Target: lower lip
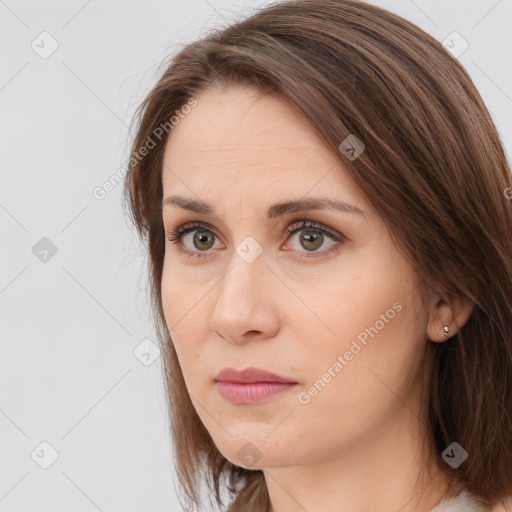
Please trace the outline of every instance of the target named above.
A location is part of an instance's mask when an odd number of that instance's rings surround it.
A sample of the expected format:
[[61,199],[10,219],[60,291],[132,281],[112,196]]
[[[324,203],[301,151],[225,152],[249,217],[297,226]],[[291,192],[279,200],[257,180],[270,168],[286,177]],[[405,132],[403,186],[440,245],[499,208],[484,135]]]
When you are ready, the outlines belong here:
[[297,383],[244,383],[224,382],[216,381],[217,388],[222,396],[231,402],[237,404],[243,404],[260,402],[282,393],[294,387]]

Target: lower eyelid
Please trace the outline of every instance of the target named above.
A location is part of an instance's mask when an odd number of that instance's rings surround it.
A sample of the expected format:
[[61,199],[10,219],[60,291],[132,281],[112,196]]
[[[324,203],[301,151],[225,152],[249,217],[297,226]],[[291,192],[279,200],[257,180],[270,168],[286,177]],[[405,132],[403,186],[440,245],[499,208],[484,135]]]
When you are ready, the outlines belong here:
[[292,258],[298,259],[313,258],[328,258],[332,256],[342,249],[343,245],[343,241],[341,241],[334,244],[328,248],[321,251],[315,251],[311,252],[305,251],[299,251],[291,250],[291,252],[297,253]]

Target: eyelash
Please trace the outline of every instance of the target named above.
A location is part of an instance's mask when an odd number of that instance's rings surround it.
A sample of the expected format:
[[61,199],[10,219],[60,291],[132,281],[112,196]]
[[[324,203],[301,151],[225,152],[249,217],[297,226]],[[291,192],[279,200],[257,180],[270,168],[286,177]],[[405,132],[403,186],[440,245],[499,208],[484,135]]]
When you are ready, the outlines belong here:
[[[315,230],[321,234],[326,235],[334,241],[339,242],[338,244],[333,244],[330,248],[323,251],[314,251],[309,254],[298,251],[302,255],[297,258],[310,257],[320,257],[316,254],[324,255],[337,251],[346,239],[344,236],[337,235],[322,225],[311,221],[302,220],[299,226],[296,222],[287,228],[285,234],[289,236],[306,229]],[[213,230],[204,224],[195,222],[182,225],[175,229],[171,229],[167,231],[167,239],[174,244],[178,244],[178,249],[190,257],[205,257],[209,251],[191,251],[182,247],[180,243],[181,238],[186,234],[193,231],[206,231],[211,233],[216,236]]]

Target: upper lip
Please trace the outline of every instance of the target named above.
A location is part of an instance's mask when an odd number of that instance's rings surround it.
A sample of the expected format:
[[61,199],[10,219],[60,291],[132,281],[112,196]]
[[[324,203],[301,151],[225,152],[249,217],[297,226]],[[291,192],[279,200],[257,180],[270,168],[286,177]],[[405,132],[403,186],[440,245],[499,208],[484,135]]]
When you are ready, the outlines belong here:
[[215,378],[215,381],[242,383],[297,383],[294,381],[261,369],[250,367],[240,371],[233,368],[225,368],[220,371]]

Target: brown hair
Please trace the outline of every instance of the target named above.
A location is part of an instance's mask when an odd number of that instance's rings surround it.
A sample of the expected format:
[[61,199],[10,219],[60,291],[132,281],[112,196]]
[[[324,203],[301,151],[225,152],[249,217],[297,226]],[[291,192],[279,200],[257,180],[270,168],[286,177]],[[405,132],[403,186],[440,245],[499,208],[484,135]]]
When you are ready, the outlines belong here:
[[[213,30],[204,38],[185,46],[172,58],[161,78],[137,110],[135,133],[125,191],[133,222],[149,246],[152,301],[164,358],[176,467],[183,495],[199,507],[199,487],[206,481],[219,506],[224,506],[220,494],[224,488],[234,500],[229,510],[267,510],[269,501],[262,470],[243,469],[224,458],[200,420],[189,397],[170,334],[164,320],[161,298],[161,282],[165,244],[161,212],[162,192],[161,173],[165,140],[172,127],[171,117],[210,85],[242,85],[277,94],[301,113],[335,154],[390,228],[393,236],[427,289],[446,297],[462,297],[475,304],[470,320],[448,342],[427,344],[433,364],[429,377],[426,425],[427,445],[447,478],[456,480],[488,506],[495,506],[512,493],[512,202],[506,196],[512,174],[499,136],[481,97],[463,67],[435,39],[411,23],[383,9],[355,0],[299,0],[275,3],[225,28]],[[454,440],[470,454],[466,461],[454,470],[439,455]],[[345,159],[337,147],[351,133],[366,144],[364,152],[355,160]],[[142,159],[140,149],[154,142]]]

